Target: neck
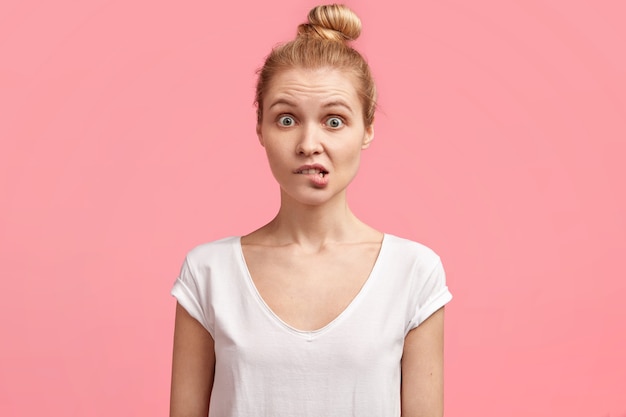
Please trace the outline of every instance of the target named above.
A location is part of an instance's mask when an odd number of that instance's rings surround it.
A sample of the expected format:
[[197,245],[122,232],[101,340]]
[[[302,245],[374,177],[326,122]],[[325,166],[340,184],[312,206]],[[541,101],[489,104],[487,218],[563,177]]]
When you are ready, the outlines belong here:
[[282,192],[281,197],[281,206],[277,215],[267,226],[276,240],[284,244],[296,243],[303,246],[316,247],[321,247],[328,243],[352,241],[360,236],[367,227],[352,213],[348,206],[345,193],[337,196],[331,200],[319,205],[307,205],[294,200]]

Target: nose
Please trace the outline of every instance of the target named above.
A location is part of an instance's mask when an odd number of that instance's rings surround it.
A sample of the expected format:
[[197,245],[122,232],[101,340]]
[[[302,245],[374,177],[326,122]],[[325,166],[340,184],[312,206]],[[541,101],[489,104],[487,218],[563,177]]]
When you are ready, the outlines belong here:
[[298,141],[296,148],[296,154],[306,156],[319,154],[323,152],[322,137],[322,133],[318,127],[310,125],[305,125],[301,130],[301,134]]

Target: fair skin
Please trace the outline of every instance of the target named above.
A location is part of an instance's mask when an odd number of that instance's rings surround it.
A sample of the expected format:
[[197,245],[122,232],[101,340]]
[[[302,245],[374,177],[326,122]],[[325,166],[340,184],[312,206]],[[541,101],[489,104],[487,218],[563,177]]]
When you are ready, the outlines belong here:
[[[360,221],[349,209],[346,195],[348,186],[358,171],[361,152],[370,146],[373,139],[373,126],[364,126],[362,105],[358,97],[353,76],[348,72],[326,68],[310,70],[294,68],[276,74],[265,94],[262,121],[256,128],[260,143],[265,149],[271,170],[280,187],[281,206],[277,215],[271,222],[241,239],[245,259],[255,286],[271,310],[286,323],[299,330],[317,330],[328,324],[347,307],[366,281],[380,250],[383,234]],[[443,308],[407,335],[402,360],[402,417],[433,417],[443,415]],[[170,417],[207,416],[215,362],[212,338],[205,329],[178,305],[176,316]]]

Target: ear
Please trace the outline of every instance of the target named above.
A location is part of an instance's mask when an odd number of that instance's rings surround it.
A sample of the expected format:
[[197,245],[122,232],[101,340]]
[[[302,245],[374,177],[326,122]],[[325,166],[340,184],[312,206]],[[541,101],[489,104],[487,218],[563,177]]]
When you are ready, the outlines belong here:
[[257,136],[260,144],[264,147],[264,143],[261,128],[261,124],[257,124],[256,129]]
[[361,147],[363,150],[368,148],[373,140],[374,138],[374,125],[372,124],[367,127],[366,126],[362,145]]

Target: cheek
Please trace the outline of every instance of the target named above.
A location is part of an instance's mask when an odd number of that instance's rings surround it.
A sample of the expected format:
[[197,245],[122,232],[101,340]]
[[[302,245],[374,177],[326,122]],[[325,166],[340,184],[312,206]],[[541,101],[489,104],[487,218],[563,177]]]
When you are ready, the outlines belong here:
[[342,147],[337,154],[340,155],[342,160],[348,162],[359,162],[362,150],[361,147],[361,142],[354,141],[346,146]]
[[284,150],[278,149],[271,147],[265,146],[266,156],[269,164],[272,169],[286,165]]

